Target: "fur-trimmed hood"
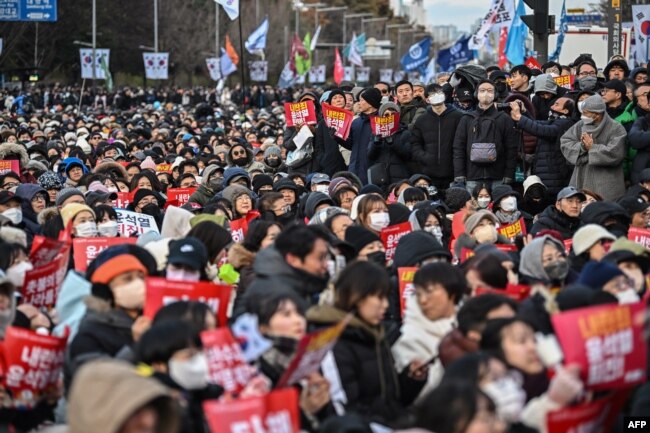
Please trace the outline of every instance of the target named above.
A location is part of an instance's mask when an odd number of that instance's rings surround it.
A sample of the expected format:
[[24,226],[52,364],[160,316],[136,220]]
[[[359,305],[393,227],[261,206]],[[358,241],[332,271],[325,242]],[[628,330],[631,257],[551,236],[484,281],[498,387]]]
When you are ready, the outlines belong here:
[[235,269],[239,269],[246,266],[252,266],[255,259],[256,254],[252,252],[247,249],[242,245],[238,243],[234,243],[228,251],[228,261]]
[[107,161],[99,164],[95,167],[94,172],[96,174],[101,174],[106,175],[114,179],[115,174],[119,173],[119,177],[127,179],[127,171],[120,163]]
[[27,150],[23,145],[16,143],[10,143],[7,142],[0,144],[0,160],[11,159],[7,157],[10,155],[15,155],[20,157],[20,164],[21,168],[27,165],[29,158]]
[[37,219],[38,224],[42,226],[48,221],[60,215],[58,207],[54,206],[46,208],[39,213]]

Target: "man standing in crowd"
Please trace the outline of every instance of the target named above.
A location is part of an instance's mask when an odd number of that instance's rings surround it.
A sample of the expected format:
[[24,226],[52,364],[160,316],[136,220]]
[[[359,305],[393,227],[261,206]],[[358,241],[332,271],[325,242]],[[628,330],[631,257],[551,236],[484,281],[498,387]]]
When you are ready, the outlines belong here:
[[400,122],[406,125],[411,129],[418,117],[425,113],[424,102],[414,98],[413,86],[412,83],[406,80],[402,80],[395,85],[395,93],[398,104],[400,108]]

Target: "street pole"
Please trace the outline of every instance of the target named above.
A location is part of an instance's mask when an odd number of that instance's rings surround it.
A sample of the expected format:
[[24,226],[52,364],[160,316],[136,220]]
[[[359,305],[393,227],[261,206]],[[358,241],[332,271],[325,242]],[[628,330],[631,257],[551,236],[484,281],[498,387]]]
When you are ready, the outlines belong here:
[[219,26],[219,12],[220,14],[219,7],[220,9],[219,3],[215,2],[214,1],[215,9],[215,53],[217,58],[221,57],[220,56]]
[[158,41],[158,0],[154,0],[154,46],[155,50],[153,50],[157,53],[159,48]]
[[295,12],[295,31],[294,33],[299,36],[299,8],[296,7]]
[[96,33],[97,28],[96,17],[96,0],[92,0],[92,57],[93,61],[92,74],[92,83],[93,95],[95,94],[96,88]]
[[289,49],[288,44],[289,26],[285,24],[284,29],[284,62],[283,62],[285,66],[288,61],[288,51]]
[[34,54],[34,67],[36,68],[38,65],[38,22],[36,22],[35,25],[35,35]]

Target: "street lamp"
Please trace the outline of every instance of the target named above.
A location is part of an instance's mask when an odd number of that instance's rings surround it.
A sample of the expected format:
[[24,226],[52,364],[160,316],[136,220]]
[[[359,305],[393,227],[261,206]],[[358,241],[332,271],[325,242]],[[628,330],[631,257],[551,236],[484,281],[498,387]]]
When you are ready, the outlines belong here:
[[[345,11],[349,8],[346,6],[341,6],[337,7],[331,7],[319,8],[315,8],[315,28],[317,29],[319,25],[319,20],[318,18],[319,12],[328,12]],[[318,66],[318,53],[317,48],[316,46],[313,54],[314,56],[314,64]]]
[[327,5],[323,3],[304,3],[299,0],[294,0],[293,5],[295,12],[295,33],[299,36],[299,28],[300,12],[304,12],[311,8],[317,8],[322,7]]

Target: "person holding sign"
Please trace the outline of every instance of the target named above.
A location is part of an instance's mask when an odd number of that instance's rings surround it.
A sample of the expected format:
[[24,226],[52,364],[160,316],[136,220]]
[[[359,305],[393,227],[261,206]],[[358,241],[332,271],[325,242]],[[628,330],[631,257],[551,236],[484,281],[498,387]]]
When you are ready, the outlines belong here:
[[[315,130],[314,147],[314,157],[319,161],[319,170],[324,173],[330,176],[338,172],[348,170],[345,161],[339,149],[339,145],[334,135],[333,129],[328,127],[325,119],[320,119]],[[332,89],[329,94],[326,102],[335,108],[344,109],[346,104],[345,95],[340,89]]]
[[[411,159],[411,150],[409,142],[408,125],[404,123],[400,123],[399,127],[394,134],[384,137],[375,134],[369,145],[368,150],[369,171],[372,183],[381,187],[386,188],[391,184],[409,178],[409,172],[405,163]],[[387,117],[399,113],[399,109],[398,105],[389,101],[383,103],[379,109],[378,116],[383,117]]]

